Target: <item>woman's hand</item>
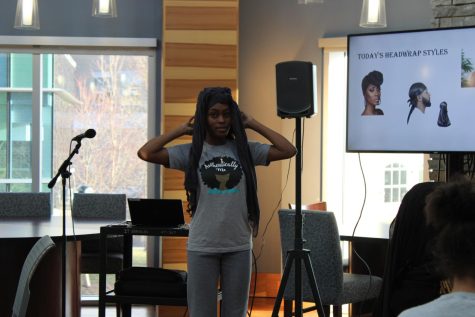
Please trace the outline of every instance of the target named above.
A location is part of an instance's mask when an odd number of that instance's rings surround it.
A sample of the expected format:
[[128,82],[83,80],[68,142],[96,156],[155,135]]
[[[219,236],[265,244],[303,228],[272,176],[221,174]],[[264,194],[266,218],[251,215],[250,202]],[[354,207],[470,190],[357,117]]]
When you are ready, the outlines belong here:
[[182,135],[191,135],[193,134],[193,130],[194,124],[193,126],[194,116],[192,116],[186,123],[182,124],[179,128],[182,132]]
[[190,117],[188,121],[178,126],[174,129],[161,135],[155,137],[150,140],[146,143],[138,150],[138,154],[139,158],[145,161],[151,162],[163,165],[167,167],[169,166],[169,158],[168,151],[165,147],[165,145],[174,140],[184,135],[192,135],[193,131],[193,123],[194,117]]
[[246,128],[250,128],[250,123],[253,121],[253,117],[252,117],[249,115],[241,111],[241,118],[245,129]]
[[251,129],[258,133],[264,137],[271,142],[271,146],[269,150],[268,157],[268,162],[290,158],[296,154],[296,148],[284,137],[278,133],[264,125],[257,120],[248,115],[241,111],[241,116],[244,127]]

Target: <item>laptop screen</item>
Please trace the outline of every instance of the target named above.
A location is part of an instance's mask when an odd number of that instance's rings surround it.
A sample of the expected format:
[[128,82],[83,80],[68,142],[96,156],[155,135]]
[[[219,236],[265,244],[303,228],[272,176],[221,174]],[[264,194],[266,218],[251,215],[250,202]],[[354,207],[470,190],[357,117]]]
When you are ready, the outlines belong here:
[[153,227],[178,227],[184,225],[183,205],[181,200],[177,199],[156,199],[134,198],[129,198],[128,202],[131,219],[131,223],[135,225]]

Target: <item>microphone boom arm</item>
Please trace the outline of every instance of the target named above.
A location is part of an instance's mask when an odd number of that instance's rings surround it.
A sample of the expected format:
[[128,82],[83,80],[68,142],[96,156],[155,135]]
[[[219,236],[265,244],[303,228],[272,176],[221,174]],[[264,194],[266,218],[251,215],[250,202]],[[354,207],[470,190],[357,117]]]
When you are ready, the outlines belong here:
[[58,170],[57,174],[54,176],[48,184],[48,188],[53,188],[59,176],[62,176],[63,178],[67,178],[70,176],[70,172],[66,169],[72,164],[71,161],[72,157],[76,154],[79,153],[79,148],[81,147],[81,143],[79,140],[76,145],[74,149],[70,154],[68,158],[64,161]]

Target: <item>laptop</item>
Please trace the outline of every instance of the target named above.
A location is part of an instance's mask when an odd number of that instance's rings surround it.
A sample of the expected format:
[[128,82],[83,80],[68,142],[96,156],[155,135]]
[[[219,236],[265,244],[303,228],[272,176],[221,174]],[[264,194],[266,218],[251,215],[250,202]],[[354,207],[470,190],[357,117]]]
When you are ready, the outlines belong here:
[[135,198],[128,198],[128,203],[131,219],[131,224],[137,226],[155,227],[164,228],[180,228],[185,226],[182,201],[179,199],[157,199]]

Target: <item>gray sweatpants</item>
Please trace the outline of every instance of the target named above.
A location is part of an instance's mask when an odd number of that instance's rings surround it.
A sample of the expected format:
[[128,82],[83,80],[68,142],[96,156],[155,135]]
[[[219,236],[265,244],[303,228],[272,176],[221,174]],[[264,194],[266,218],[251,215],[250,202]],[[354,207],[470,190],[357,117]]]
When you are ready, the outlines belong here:
[[220,277],[220,287],[222,291],[221,317],[245,317],[247,312],[247,305],[248,301],[251,272],[251,250],[223,253],[211,253],[192,251],[188,251],[188,268],[187,291],[188,308],[190,313],[190,317],[213,317],[217,316],[217,298],[218,280]]

